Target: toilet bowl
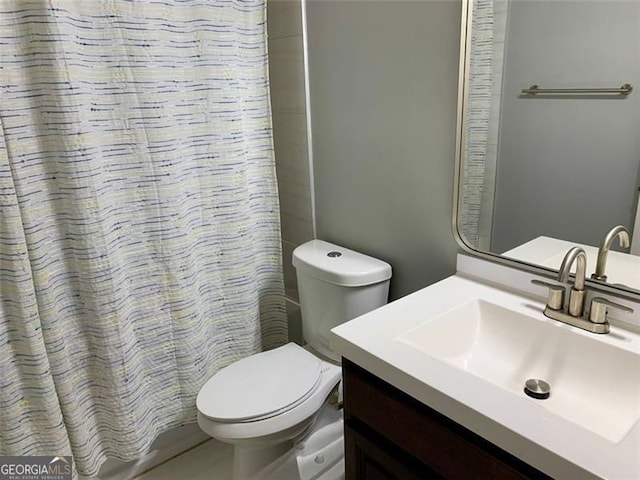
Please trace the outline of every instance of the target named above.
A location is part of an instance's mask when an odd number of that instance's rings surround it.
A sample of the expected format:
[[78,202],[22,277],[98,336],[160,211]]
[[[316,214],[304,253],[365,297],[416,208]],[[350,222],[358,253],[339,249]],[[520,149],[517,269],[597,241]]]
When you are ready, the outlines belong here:
[[[328,338],[331,328],[385,304],[387,300],[391,266],[379,260],[320,240],[314,240],[296,248],[293,260],[298,280],[305,347],[292,343],[242,359],[219,371],[203,385],[197,397],[197,421],[201,429],[212,437],[234,446],[233,480],[306,480],[308,472],[315,471],[312,478],[334,478],[339,458],[331,461],[333,476],[323,477],[310,466],[308,458],[315,458],[311,447],[342,454],[341,441],[326,433],[341,431],[342,421],[340,412],[336,415],[330,399],[336,397],[341,376],[340,359],[330,350]],[[300,452],[296,462],[286,463],[296,456],[295,444]],[[326,425],[328,419],[336,425]]]
[[[204,384],[197,397],[198,424],[202,430],[214,438],[234,445],[234,479],[253,479],[276,458],[292,447],[294,439],[303,437],[311,428],[314,418],[338,383],[341,375],[340,367],[321,359],[294,343],[289,343],[282,347],[245,358],[220,371]],[[221,395],[220,392],[233,392],[233,395]]]

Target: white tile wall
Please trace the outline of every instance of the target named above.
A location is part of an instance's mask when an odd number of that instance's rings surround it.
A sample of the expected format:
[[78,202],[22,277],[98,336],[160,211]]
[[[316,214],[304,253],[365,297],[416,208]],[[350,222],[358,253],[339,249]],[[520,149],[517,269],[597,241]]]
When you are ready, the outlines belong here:
[[291,301],[287,302],[290,336],[293,341],[301,341],[297,286],[295,272],[291,262],[293,249],[299,245],[313,238],[313,223],[309,164],[305,97],[302,13],[300,0],[268,0],[267,23],[269,38],[269,59],[274,142],[280,201],[283,259],[286,295]]
[[301,8],[300,0],[268,0],[267,7],[267,16],[269,38],[280,38],[295,35],[302,35]]
[[308,184],[302,184],[281,180],[279,180],[279,192],[282,203],[281,208],[281,213],[294,216],[301,220],[308,222],[311,214],[311,204],[310,193]]
[[[299,245],[313,238],[313,234],[311,222],[290,214],[282,212],[282,206],[281,209],[281,227],[283,240],[295,245]],[[287,259],[288,262],[291,259]]]
[[287,241],[282,241],[282,247],[284,266],[284,277],[286,297],[298,302],[297,282],[296,281],[295,270],[292,265],[292,254],[297,245]]
[[274,141],[277,154],[278,178],[280,181],[284,181],[301,184],[309,186],[309,171],[307,137],[306,113],[288,112],[278,110],[273,112]]
[[304,69],[303,64],[304,60],[302,36],[297,35],[281,38],[269,38],[270,76],[272,108],[277,111],[283,111],[301,113],[305,113]]

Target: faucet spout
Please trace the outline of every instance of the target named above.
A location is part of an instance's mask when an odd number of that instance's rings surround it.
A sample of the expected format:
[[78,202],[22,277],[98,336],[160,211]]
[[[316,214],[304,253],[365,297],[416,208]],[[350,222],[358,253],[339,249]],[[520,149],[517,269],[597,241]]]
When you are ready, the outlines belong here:
[[628,248],[630,245],[630,239],[628,230],[623,225],[619,225],[614,227],[606,234],[598,251],[596,270],[591,276],[592,279],[603,281],[607,281],[607,277],[605,274],[607,256],[612,244],[617,236],[619,239],[619,243],[622,248]]
[[584,290],[586,271],[586,253],[582,247],[573,247],[568,251],[563,260],[560,267],[557,279],[563,283],[567,283],[569,274],[574,261],[577,261],[576,274],[575,278],[574,289],[580,291]]
[[[547,286],[549,290],[547,303],[543,313],[548,317],[593,333],[604,334],[609,333],[610,327],[607,317],[607,307],[615,307],[623,310],[630,311],[627,306],[616,304],[604,298],[598,297],[592,299],[590,311],[585,312],[585,302],[586,298],[585,281],[587,259],[585,249],[576,246],[567,251],[559,270],[557,280],[564,284],[568,284],[569,275],[573,264],[577,263],[574,285],[569,288],[568,302],[565,303],[565,286],[547,282],[536,279],[532,280],[533,284]],[[611,240],[619,233],[611,233]]]

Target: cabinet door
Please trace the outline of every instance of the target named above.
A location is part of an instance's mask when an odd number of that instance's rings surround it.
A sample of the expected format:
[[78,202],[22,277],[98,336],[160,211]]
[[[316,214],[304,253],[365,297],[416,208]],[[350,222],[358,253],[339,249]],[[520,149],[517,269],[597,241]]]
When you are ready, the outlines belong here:
[[[347,476],[348,480],[370,478],[422,479],[443,478],[454,480],[522,480],[537,479],[551,480],[549,477],[392,386],[343,358],[343,379],[345,402],[345,425],[349,425],[362,440],[354,441],[360,449],[359,456],[363,459],[350,462],[348,449],[346,453],[346,468],[352,463],[352,476]],[[386,454],[385,461],[375,460],[383,457],[374,451],[376,446],[384,452],[390,452],[391,446],[401,453]],[[371,454],[365,439],[371,439]],[[372,471],[371,476],[360,476],[368,470]],[[428,470],[419,470],[412,461]]]
[[358,427],[357,421],[347,421],[344,428],[345,440],[345,480],[425,480],[438,479],[442,478],[416,460],[412,458],[392,444],[382,438],[377,438],[373,432],[361,433],[361,429],[368,430],[363,426]]

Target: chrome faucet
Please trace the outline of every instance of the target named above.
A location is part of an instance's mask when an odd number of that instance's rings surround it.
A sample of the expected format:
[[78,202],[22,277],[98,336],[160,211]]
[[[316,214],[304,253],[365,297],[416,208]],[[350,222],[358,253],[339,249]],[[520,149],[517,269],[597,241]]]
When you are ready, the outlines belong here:
[[628,248],[630,245],[629,231],[623,226],[619,225],[612,228],[605,236],[598,251],[597,263],[595,272],[591,276],[592,279],[606,282],[607,278],[605,271],[607,256],[612,244],[617,236],[619,239],[619,243],[622,248]]
[[569,315],[576,317],[580,317],[584,310],[584,302],[585,288],[584,288],[586,272],[586,252],[580,247],[573,247],[566,254],[561,264],[558,275],[557,280],[562,283],[568,283],[569,273],[574,262],[577,262],[576,272],[574,284],[569,293],[568,310]]
[[[539,280],[532,280],[533,284],[544,286],[549,288],[547,305],[544,310],[545,316],[593,333],[607,333],[611,330],[607,317],[607,307],[614,307],[629,312],[634,312],[631,308],[610,301],[604,298],[596,297],[591,300],[589,313],[584,311],[585,300],[586,252],[580,247],[573,247],[566,254],[561,264],[557,279],[561,284],[551,283]],[[565,303],[565,295],[568,284],[570,271],[573,263],[577,263],[574,285],[569,287],[569,298]],[[615,238],[616,233],[611,233],[611,239]]]

